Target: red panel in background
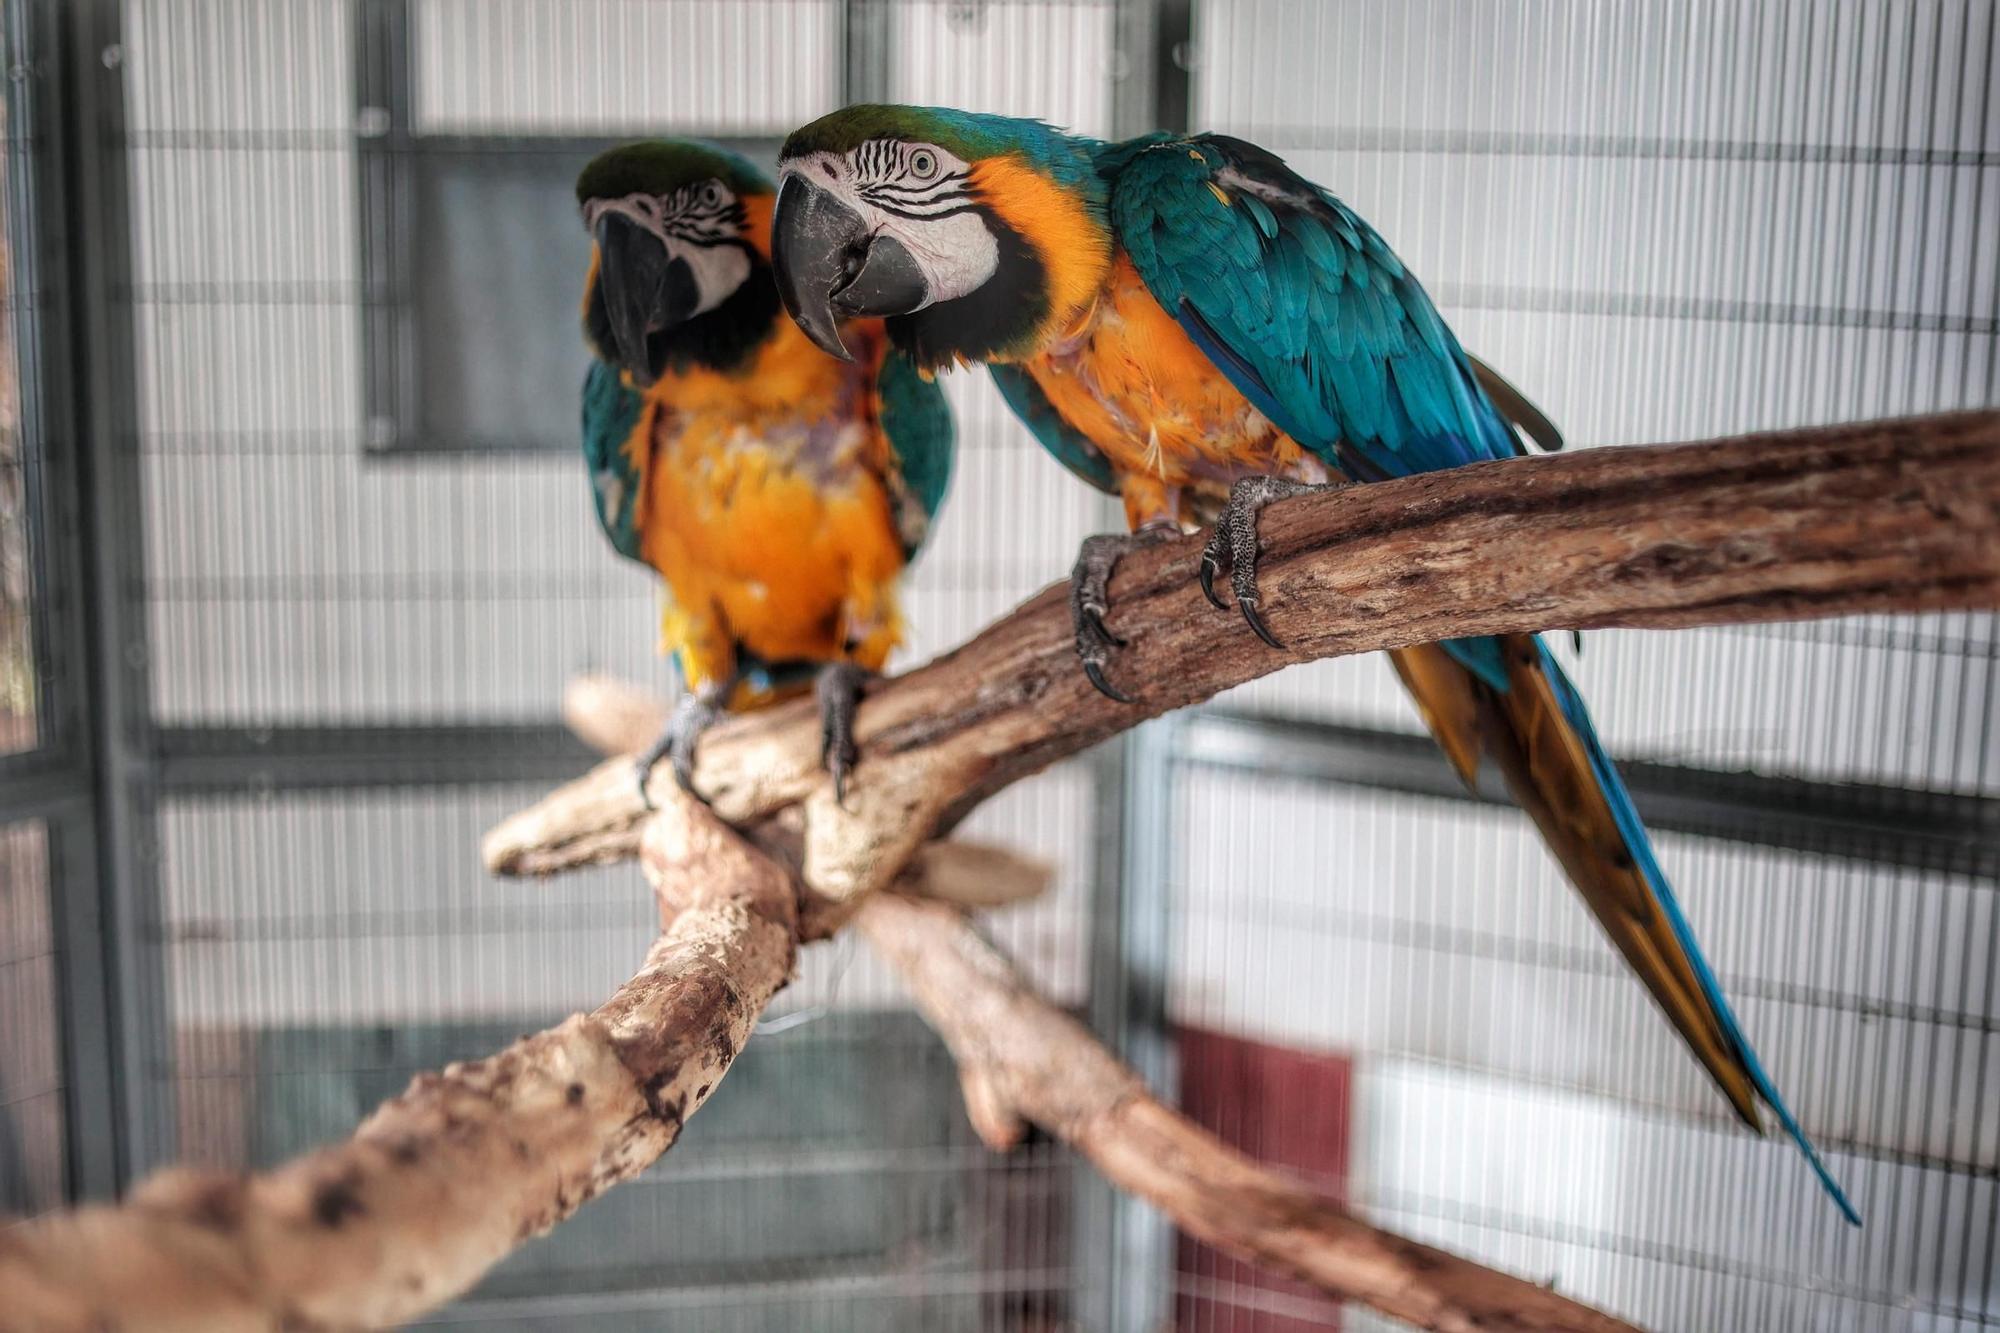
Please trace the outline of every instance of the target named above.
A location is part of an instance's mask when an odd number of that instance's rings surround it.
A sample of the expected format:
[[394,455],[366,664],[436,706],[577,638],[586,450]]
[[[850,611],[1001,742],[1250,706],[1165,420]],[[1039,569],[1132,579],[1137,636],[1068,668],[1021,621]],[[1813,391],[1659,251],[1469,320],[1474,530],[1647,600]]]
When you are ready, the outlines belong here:
[[[1306,1053],[1203,1030],[1178,1029],[1181,1109],[1193,1120],[1254,1159],[1292,1175],[1335,1200],[1345,1201],[1351,1135],[1353,1063],[1347,1056]],[[1340,1309],[1303,1284],[1272,1275],[1184,1235],[1178,1238],[1175,1326],[1184,1333],[1303,1333],[1340,1328]]]

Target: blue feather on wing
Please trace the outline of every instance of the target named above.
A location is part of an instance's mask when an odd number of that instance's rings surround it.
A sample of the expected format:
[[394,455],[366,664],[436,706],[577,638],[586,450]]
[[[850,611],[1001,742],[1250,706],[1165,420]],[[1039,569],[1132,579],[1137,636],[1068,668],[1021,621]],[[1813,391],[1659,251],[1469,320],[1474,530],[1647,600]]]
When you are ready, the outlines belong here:
[[[1509,457],[1519,450],[1516,437],[1479,385],[1472,364],[1416,280],[1372,228],[1326,190],[1302,179],[1266,150],[1221,135],[1187,140],[1150,139],[1106,150],[1113,229],[1148,289],[1237,390],[1297,442],[1354,480],[1373,481]],[[1859,1226],[1859,1217],[1754,1054],[1653,852],[1648,834],[1576,691],[1538,640],[1538,667],[1549,679],[1565,723],[1576,734],[1620,835],[1691,966],[1704,998],[1761,1099],[1769,1105],[1846,1219]],[[1440,646],[1486,686],[1504,695],[1511,687],[1503,644],[1493,637],[1450,640]]]

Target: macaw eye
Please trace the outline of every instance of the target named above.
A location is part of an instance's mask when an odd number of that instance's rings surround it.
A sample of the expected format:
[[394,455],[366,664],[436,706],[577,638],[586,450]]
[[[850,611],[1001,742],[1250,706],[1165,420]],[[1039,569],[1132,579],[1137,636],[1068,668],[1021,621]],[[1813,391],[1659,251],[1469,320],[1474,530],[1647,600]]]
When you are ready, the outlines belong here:
[[917,149],[910,157],[908,167],[910,175],[918,181],[929,181],[937,175],[939,166],[936,154],[927,149]]
[[722,190],[718,183],[711,181],[703,186],[700,193],[700,202],[707,206],[719,206],[722,201]]

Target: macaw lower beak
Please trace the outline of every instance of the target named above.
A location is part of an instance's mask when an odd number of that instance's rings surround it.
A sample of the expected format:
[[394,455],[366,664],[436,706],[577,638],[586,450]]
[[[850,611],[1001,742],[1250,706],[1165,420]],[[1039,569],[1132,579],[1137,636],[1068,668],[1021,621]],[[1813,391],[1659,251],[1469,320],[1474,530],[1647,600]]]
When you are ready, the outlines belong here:
[[839,336],[839,319],[912,313],[931,304],[930,283],[908,248],[890,235],[871,233],[860,215],[829,190],[795,174],[785,177],[775,204],[772,247],[775,274],[781,300],[796,323],[822,350],[845,361],[853,359]]
[[621,367],[641,386],[652,385],[664,368],[664,334],[692,317],[699,303],[699,290],[687,262],[670,254],[659,239],[622,215],[608,213],[596,224],[595,237],[599,251],[599,284]]

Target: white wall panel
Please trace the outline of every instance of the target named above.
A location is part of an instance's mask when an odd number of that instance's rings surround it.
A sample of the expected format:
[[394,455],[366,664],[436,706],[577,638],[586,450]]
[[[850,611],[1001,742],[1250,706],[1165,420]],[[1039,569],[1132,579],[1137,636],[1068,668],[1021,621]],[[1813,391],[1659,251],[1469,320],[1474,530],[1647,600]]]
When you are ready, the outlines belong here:
[[969,3],[939,3],[934,0],[885,0],[889,21],[889,100],[1040,119],[1079,133],[1103,137],[1110,133],[1112,80],[1122,58],[1114,53],[1115,5],[1109,0],[978,0]]
[[457,0],[418,0],[412,11],[413,38],[419,54],[414,88],[416,129],[426,133],[647,133],[672,125],[677,132],[740,136],[780,134],[838,105],[841,0]]

